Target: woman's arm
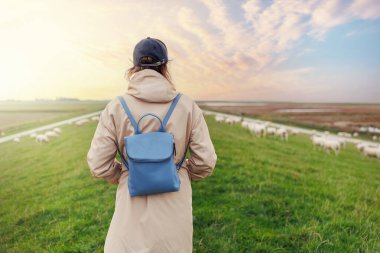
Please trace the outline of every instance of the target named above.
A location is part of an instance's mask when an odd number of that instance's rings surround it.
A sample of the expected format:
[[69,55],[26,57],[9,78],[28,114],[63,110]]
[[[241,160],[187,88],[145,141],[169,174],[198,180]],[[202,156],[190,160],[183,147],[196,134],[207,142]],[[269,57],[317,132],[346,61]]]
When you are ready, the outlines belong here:
[[100,115],[100,119],[92,141],[91,146],[88,152],[87,156],[87,160],[91,173],[94,177],[106,179],[109,183],[117,184],[121,174],[121,165],[116,159],[116,141],[116,132],[115,125],[113,119],[113,115],[110,114],[108,104],[107,106]]
[[190,150],[190,158],[186,162],[189,173],[192,180],[199,180],[211,175],[216,164],[217,156],[215,152],[214,147],[211,141],[207,125],[204,118],[201,110],[196,103],[193,104],[192,121],[192,128],[190,138],[190,142],[189,146]]

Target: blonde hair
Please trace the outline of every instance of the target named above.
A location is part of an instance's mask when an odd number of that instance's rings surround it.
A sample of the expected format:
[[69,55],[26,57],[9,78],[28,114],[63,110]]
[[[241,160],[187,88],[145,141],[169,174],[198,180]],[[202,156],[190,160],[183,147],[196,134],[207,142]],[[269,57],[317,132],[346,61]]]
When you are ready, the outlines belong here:
[[[128,69],[128,77],[129,79],[133,76],[132,75],[144,69],[152,69],[158,72],[162,75],[170,82],[171,82],[171,76],[168,69],[167,63],[156,66],[143,67],[139,66],[134,66]],[[154,63],[154,61],[152,57],[147,56],[142,58],[140,62],[143,64],[150,64]]]

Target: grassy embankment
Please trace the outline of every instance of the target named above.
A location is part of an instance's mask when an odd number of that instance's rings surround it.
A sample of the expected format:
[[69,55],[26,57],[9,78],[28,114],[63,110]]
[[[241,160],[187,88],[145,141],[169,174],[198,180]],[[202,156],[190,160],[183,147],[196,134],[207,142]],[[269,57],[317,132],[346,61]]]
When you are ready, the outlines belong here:
[[[338,156],[325,154],[321,151],[313,151],[310,142],[306,136],[291,137],[288,144],[278,140],[255,138],[239,126],[220,125],[208,118],[209,127],[219,159],[213,175],[205,181],[193,183],[194,243],[194,252],[364,252],[380,252],[380,161],[373,159],[365,158],[350,145]],[[113,211],[116,187],[91,177],[86,162],[86,154],[96,125],[92,123],[82,127],[68,126],[63,127],[63,134],[47,144],[38,144],[24,137],[21,145],[12,142],[0,144],[0,252],[101,252]]]

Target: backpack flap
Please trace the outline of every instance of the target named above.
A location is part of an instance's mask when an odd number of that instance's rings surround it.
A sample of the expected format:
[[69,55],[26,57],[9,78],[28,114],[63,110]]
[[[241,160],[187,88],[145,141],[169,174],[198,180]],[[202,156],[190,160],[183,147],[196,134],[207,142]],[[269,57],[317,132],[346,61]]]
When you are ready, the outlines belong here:
[[172,134],[164,132],[151,132],[149,133],[139,134],[131,136],[128,136],[124,138],[126,149],[126,151],[128,158],[136,162],[157,162],[166,160],[172,157],[174,149],[174,139]]

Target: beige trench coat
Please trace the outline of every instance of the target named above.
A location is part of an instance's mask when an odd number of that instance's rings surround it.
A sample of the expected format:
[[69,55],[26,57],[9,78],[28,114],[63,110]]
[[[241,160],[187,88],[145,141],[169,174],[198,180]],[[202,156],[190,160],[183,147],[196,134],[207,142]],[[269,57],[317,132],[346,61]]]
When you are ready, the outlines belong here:
[[[185,151],[186,146],[189,142],[190,156],[184,163],[179,171],[181,186],[179,192],[167,193],[144,196],[130,197],[128,190],[128,173],[125,167],[116,160],[117,144],[121,149],[126,158],[123,136],[133,135],[134,130],[127,116],[117,98],[113,99],[106,107],[102,113],[87,156],[88,164],[93,176],[106,179],[110,183],[118,184],[116,198],[115,209],[105,243],[104,251],[115,253],[148,253],[192,252],[193,223],[192,216],[192,195],[191,180],[200,180],[210,175],[214,169],[217,158],[213,145],[210,138],[208,129],[201,110],[192,99],[185,95],[182,95],[167,124],[166,130],[174,134],[176,149],[175,163],[179,162]],[[127,93],[123,96],[127,103],[136,122],[144,112],[152,112],[163,118],[177,92],[172,84],[156,71],[146,69],[137,73],[131,78]],[[158,129],[159,125],[158,120],[152,117],[145,117],[140,124],[141,132],[148,132]]]

